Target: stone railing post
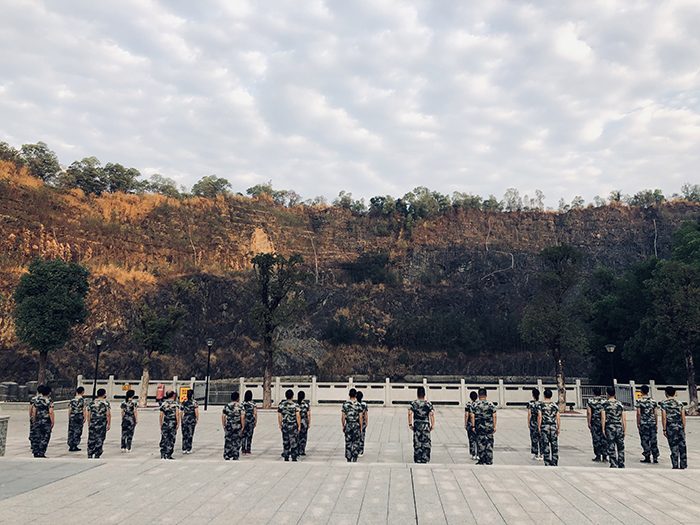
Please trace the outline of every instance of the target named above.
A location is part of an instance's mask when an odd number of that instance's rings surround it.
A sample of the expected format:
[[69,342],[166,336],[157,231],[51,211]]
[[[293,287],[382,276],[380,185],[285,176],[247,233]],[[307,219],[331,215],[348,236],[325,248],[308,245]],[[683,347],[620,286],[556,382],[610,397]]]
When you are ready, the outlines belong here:
[[460,380],[460,406],[464,407],[466,404],[466,400],[467,398],[465,380],[466,379],[462,378]]
[[316,406],[318,405],[317,398],[317,378],[316,376],[312,376],[311,387],[311,396],[310,394],[311,399],[310,402],[312,406]]
[[108,379],[108,382],[106,390],[107,390],[107,399],[115,399],[115,393],[114,376],[110,375]]
[[505,390],[504,383],[503,379],[499,379],[498,382],[498,408],[500,409],[505,407],[506,405],[505,394]]
[[385,395],[385,399],[384,406],[392,406],[392,396],[390,380],[389,378],[385,378],[385,387],[384,391]]
[[581,383],[580,379],[576,379],[575,390],[575,407],[580,410],[583,406],[582,394]]
[[279,376],[278,375],[275,379],[274,397],[273,402],[275,404],[279,405],[282,399],[281,385],[281,381]]
[[649,386],[650,392],[649,394],[652,399],[655,399],[656,391],[656,385],[655,380],[651,380],[649,382]]
[[243,401],[245,392],[245,377],[240,377],[239,380],[239,394],[241,402]]

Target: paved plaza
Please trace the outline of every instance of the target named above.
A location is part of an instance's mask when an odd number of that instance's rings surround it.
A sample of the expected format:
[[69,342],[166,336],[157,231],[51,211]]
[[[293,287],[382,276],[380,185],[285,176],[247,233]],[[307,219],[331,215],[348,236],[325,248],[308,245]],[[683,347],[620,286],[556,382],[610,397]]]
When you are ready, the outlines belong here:
[[431,464],[413,465],[411,437],[405,408],[371,408],[365,455],[352,465],[344,461],[339,406],[314,407],[306,457],[295,463],[283,461],[276,411],[260,411],[251,454],[238,461],[223,461],[222,407],[210,406],[208,413],[201,409],[192,455],[181,455],[179,434],[174,461],[160,460],[157,410],[140,410],[132,454],[120,454],[120,423],[117,409],[101,460],[86,459],[86,431],[83,436],[82,452],[69,452],[66,445],[67,411],[56,411],[56,424],[45,460],[30,458],[27,415],[23,412],[3,412],[11,415],[6,455],[0,459],[0,523],[102,524],[107,523],[144,524],[148,523],[343,524],[484,524],[627,523],[700,524],[700,418],[688,418],[688,471],[672,471],[665,439],[659,434],[661,457],[659,465],[640,464],[641,450],[633,413],[628,411],[627,470],[617,470],[592,461],[591,443],[584,415],[562,417],[559,467],[548,467],[531,459],[525,410],[511,409],[499,411],[493,466],[476,466],[469,458],[461,408],[437,407]]

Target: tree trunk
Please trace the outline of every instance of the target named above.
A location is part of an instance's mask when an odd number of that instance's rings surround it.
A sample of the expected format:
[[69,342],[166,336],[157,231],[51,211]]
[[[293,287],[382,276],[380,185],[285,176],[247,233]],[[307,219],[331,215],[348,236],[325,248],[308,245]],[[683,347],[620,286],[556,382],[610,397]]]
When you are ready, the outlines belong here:
[[46,376],[47,358],[48,352],[39,352],[39,361],[38,384],[41,385],[46,385]]
[[271,385],[273,362],[273,351],[271,338],[265,338],[264,345],[264,364],[263,387],[263,408],[269,409],[272,405],[271,389]]
[[558,347],[553,350],[553,354],[555,361],[555,370],[557,386],[559,411],[564,413],[567,409],[566,402],[566,390],[563,360],[561,355],[561,351]]
[[150,379],[150,373],[148,365],[144,365],[142,373],[141,388],[139,394],[139,407],[144,408],[147,406],[148,390]]
[[687,379],[689,399],[689,405],[686,412],[690,415],[697,415],[698,411],[698,398],[693,355],[692,354],[692,350],[688,344],[684,348],[686,371],[687,369]]

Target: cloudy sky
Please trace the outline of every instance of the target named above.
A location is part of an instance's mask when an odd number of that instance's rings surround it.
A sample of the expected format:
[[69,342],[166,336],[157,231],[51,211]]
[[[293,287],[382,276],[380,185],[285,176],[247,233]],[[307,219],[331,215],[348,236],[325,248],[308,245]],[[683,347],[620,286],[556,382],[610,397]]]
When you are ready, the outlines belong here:
[[670,195],[685,182],[700,183],[700,3],[696,0],[621,0],[551,1],[492,0],[456,1],[364,0],[76,1],[0,0],[0,140],[15,146],[44,140],[65,165],[89,155],[137,168],[147,175],[159,173],[187,186],[212,173],[230,180],[236,192],[270,179],[277,189],[293,189],[305,197],[324,195],[331,199],[344,189],[358,198],[384,194],[400,196],[418,185],[446,193],[458,191],[501,197],[509,186],[531,195],[541,188],[549,206],[581,194],[587,201],[618,188],[627,193],[658,187]]

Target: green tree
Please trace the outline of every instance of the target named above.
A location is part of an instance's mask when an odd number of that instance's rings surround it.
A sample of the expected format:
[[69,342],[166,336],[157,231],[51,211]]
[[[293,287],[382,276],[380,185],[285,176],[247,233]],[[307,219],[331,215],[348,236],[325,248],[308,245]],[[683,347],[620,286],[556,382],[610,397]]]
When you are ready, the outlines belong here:
[[103,167],[103,174],[107,189],[111,193],[115,193],[119,192],[126,193],[136,193],[143,185],[136,179],[142,175],[136,168],[126,168],[120,164],[108,163]]
[[81,161],[74,161],[59,178],[59,183],[62,187],[69,188],[78,188],[87,194],[92,194],[99,195],[108,189],[108,184],[105,179],[105,175],[104,170],[99,160],[95,156],[83,158]]
[[647,189],[636,193],[636,194],[628,199],[628,204],[631,206],[638,206],[644,208],[648,208],[654,205],[661,204],[665,199],[665,198],[660,189],[653,190]]
[[167,178],[159,174],[153,174],[145,185],[145,191],[153,193],[157,193],[165,196],[178,199],[182,197],[181,193],[177,188],[176,182],[173,179]]
[[39,257],[30,263],[27,273],[22,276],[13,296],[16,306],[13,313],[16,333],[19,340],[29,345],[32,350],[39,352],[39,364],[38,383],[43,384],[46,380],[46,367],[48,352],[61,348],[70,340],[75,326],[87,320],[88,312],[84,302],[89,289],[89,272],[86,268],[73,262],[67,263],[57,259],[45,261]]
[[227,179],[214,175],[204,177],[192,186],[192,194],[199,197],[214,198],[218,195],[224,195],[230,192],[232,185]]
[[298,254],[291,255],[288,259],[279,254],[261,253],[252,258],[255,274],[255,294],[256,300],[250,312],[251,318],[262,340],[264,357],[263,396],[263,408],[271,408],[271,385],[274,355],[274,333],[277,328],[289,324],[298,313],[304,308],[306,303],[298,294],[300,284],[306,280],[309,274],[300,268],[303,263],[303,257]]
[[[142,368],[141,393],[147,393],[150,379],[150,367],[154,353],[167,354],[173,349],[169,338],[182,326],[184,316],[188,313],[185,309],[179,308],[175,305],[169,305],[162,311],[150,306],[144,301],[137,306],[138,322],[133,331],[133,338],[142,348]],[[139,405],[144,408],[147,403],[147,395],[139,395]]]
[[13,163],[18,168],[24,167],[25,163],[20,151],[5,142],[0,142],[0,160]]
[[24,144],[21,148],[21,155],[31,175],[41,179],[46,182],[51,182],[61,170],[59,162],[55,152],[49,149],[46,143],[40,141],[36,144]]
[[580,281],[580,265],[583,259],[582,252],[571,246],[563,244],[558,246],[551,246],[542,250],[538,256],[544,268],[538,276],[538,291],[530,305],[526,308],[519,327],[524,341],[543,345],[553,358],[558,392],[558,401],[560,410],[566,410],[566,398],[564,358],[567,353],[574,351],[583,352],[586,348],[586,338],[578,320],[580,313],[575,302],[576,291]]

